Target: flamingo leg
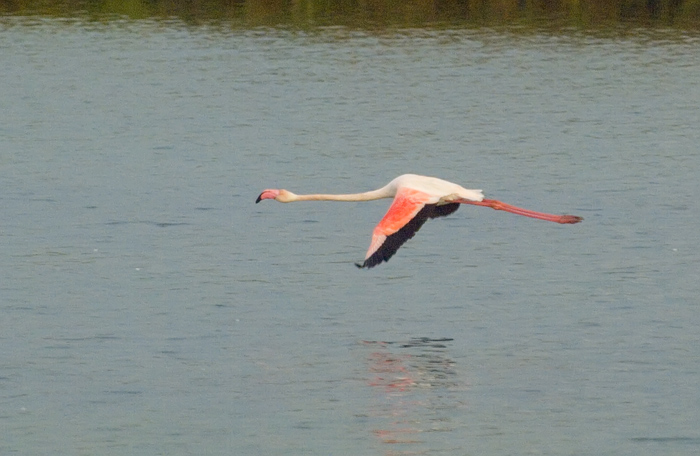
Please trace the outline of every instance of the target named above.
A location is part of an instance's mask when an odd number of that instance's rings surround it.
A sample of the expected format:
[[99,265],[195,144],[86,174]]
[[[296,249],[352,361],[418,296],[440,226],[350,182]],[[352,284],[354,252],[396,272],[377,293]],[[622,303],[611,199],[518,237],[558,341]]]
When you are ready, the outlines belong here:
[[557,215],[539,212],[517,207],[497,200],[484,199],[482,202],[463,199],[459,199],[457,202],[464,204],[468,204],[480,206],[489,207],[496,210],[500,210],[532,218],[564,224],[573,224],[578,223],[584,219],[582,217],[571,215]]

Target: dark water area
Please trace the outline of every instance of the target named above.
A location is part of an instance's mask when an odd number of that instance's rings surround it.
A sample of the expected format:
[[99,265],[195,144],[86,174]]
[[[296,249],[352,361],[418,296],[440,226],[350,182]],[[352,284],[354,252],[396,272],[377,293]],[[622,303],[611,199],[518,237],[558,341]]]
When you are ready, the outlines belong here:
[[108,21],[120,18],[129,20],[150,19],[170,20],[174,18],[192,25],[217,24],[221,26],[239,28],[266,26],[311,29],[316,27],[341,26],[363,29],[381,29],[387,27],[426,27],[430,28],[459,27],[518,27],[526,29],[549,29],[576,28],[609,30],[617,28],[644,27],[675,27],[694,29],[700,25],[700,3],[696,0],[648,0],[644,1],[624,0],[538,0],[477,1],[455,0],[384,0],[369,2],[338,0],[310,0],[295,2],[284,0],[247,0],[233,1],[221,0],[181,1],[166,0],[98,1],[74,0],[56,2],[48,1],[4,1],[0,1],[0,14],[22,16],[43,16]]

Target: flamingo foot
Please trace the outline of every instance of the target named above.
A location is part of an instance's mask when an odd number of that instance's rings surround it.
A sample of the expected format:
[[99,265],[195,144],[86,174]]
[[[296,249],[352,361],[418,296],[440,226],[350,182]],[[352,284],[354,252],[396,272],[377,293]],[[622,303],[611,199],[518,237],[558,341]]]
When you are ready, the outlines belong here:
[[583,219],[583,217],[571,215],[562,215],[558,221],[558,223],[565,224],[575,224],[581,222]]

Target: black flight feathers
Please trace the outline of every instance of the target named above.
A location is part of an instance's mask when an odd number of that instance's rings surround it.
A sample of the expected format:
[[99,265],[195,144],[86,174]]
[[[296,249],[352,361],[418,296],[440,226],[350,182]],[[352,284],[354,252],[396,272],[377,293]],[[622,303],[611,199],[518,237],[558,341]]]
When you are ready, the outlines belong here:
[[442,205],[430,204],[425,206],[405,225],[399,230],[386,238],[384,242],[374,254],[365,260],[362,264],[356,263],[357,268],[371,268],[378,265],[384,261],[388,261],[407,240],[411,239],[427,220],[452,214],[459,208],[460,203],[450,203]]

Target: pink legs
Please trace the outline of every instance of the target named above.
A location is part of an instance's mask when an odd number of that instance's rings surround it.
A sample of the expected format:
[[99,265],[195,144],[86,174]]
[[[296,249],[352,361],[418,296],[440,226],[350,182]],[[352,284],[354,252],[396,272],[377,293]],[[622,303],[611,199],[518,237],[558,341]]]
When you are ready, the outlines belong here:
[[485,199],[480,202],[463,199],[459,199],[457,202],[467,204],[489,207],[496,210],[500,210],[532,218],[564,224],[573,224],[578,223],[584,219],[582,217],[570,215],[556,215],[533,211],[521,208],[495,200]]

